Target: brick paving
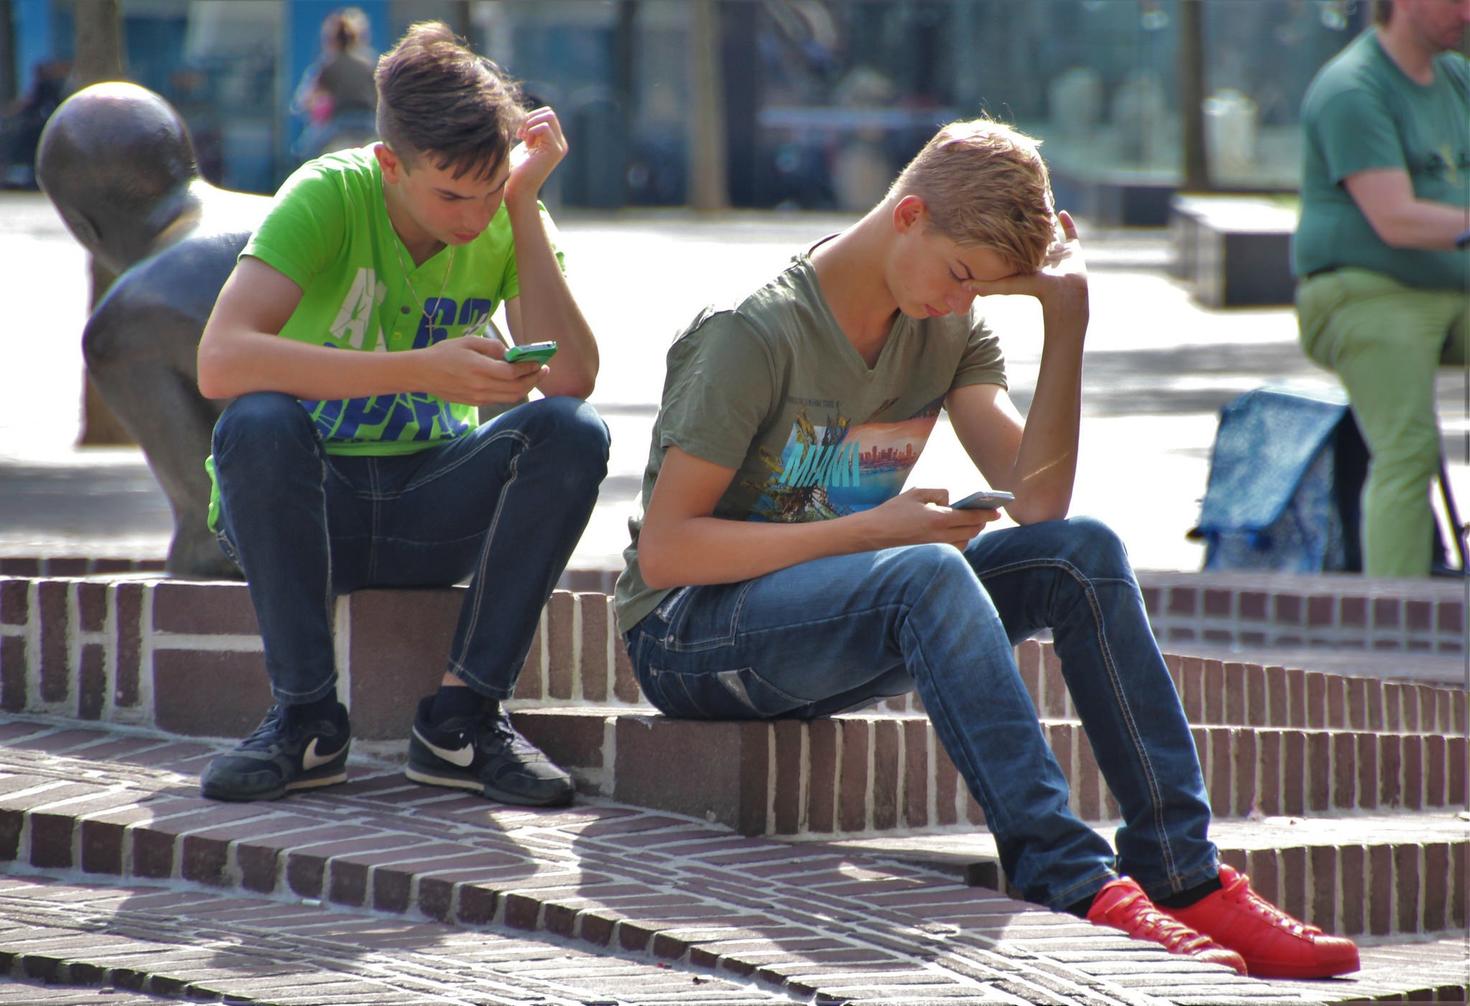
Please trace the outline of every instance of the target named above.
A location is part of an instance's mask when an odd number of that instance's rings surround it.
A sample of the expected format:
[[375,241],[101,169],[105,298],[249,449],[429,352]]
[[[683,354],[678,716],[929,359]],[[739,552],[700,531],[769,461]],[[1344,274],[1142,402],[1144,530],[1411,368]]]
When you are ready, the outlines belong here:
[[30,977],[64,984],[105,986],[171,997],[265,1004],[404,1004],[455,1003],[572,1006],[594,1003],[716,1003],[737,1006],[794,1002],[793,997],[743,981],[699,973],[689,968],[589,952],[561,941],[456,929],[429,921],[335,910],[310,899],[288,901],[155,885],[79,886],[49,877],[0,876],[0,961]]
[[696,820],[593,800],[562,811],[510,808],[406,782],[393,762],[356,757],[350,784],[268,805],[221,805],[196,797],[196,773],[220,745],[38,718],[0,722],[0,859],[11,864],[0,882],[0,955],[14,977],[55,977],[174,995],[197,990],[243,1002],[475,1002],[614,1003],[811,1001],[865,1003],[1307,1003],[1466,987],[1465,956],[1453,940],[1384,950],[1397,956],[1352,980],[1329,983],[1267,983],[1242,978],[981,888],[965,888],[936,871],[875,856],[745,837]]

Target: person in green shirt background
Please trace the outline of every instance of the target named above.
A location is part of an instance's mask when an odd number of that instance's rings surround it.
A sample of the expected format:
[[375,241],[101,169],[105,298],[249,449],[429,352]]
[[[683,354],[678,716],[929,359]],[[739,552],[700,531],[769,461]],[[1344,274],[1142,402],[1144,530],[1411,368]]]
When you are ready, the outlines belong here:
[[1464,363],[1470,316],[1470,253],[1456,249],[1456,238],[1470,230],[1470,64],[1459,51],[1470,16],[1468,0],[1378,0],[1377,23],[1326,64],[1311,84],[1303,103],[1304,154],[1300,221],[1293,245],[1301,344],[1310,358],[1339,375],[1372,456],[1362,500],[1363,571],[1369,576],[1422,577],[1431,573],[1435,540],[1428,490],[1439,464],[1440,444],[1434,398],[1435,372],[1442,363]]
[[[572,799],[571,779],[515,731],[500,703],[512,693],[544,605],[591,513],[608,460],[608,430],[587,402],[598,371],[597,345],[564,277],[539,190],[568,148],[550,108],[522,111],[518,89],[494,63],[475,54],[442,23],[412,25],[376,67],[378,143],[308,162],[287,180],[219,295],[197,350],[199,389],[208,398],[235,398],[216,423],[209,465],[218,489],[211,515],[222,545],[245,572],[258,620],[275,704],[252,736],[208,766],[200,782],[203,796],[229,800],[267,799],[345,780],[351,726],[339,697],[331,626],[335,595],[370,586],[426,586],[469,581],[441,687],[417,705],[407,775],[418,782],[467,789],[510,804],[560,805]],[[508,362],[504,344],[483,334],[501,302],[513,342],[557,342],[551,361]],[[479,425],[476,407],[518,403],[536,388],[544,395]]]

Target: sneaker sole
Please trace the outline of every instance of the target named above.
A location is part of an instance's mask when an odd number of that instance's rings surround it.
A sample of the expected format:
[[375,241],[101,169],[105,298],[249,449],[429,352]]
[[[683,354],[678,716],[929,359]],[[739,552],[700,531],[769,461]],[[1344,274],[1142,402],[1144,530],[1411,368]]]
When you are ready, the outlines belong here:
[[201,785],[200,791],[203,798],[229,802],[249,802],[277,800],[294,791],[320,788],[346,782],[348,777],[347,772],[343,770],[334,774],[311,778],[299,778],[278,788],[258,793],[242,793],[214,788]]
[[1258,963],[1254,966],[1247,960],[1248,973],[1250,977],[1261,979],[1323,979],[1336,977],[1361,970],[1360,962],[1356,959],[1350,961],[1329,962],[1317,967],[1285,964],[1278,966],[1268,963]]
[[423,784],[465,790],[475,792],[497,802],[521,806],[550,807],[570,805],[574,794],[569,791],[564,796],[559,794],[547,800],[533,800],[524,796],[499,790],[485,784],[477,779],[461,776],[435,774],[409,765],[405,770],[405,776],[412,781]]

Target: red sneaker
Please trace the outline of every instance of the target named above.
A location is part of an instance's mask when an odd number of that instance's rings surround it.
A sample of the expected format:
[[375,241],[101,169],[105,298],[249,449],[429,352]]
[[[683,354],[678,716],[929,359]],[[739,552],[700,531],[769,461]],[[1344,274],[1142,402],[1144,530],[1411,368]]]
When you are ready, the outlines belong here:
[[1170,952],[1229,967],[1243,975],[1247,973],[1246,963],[1239,954],[1218,944],[1206,936],[1170,917],[1154,904],[1135,881],[1125,877],[1110,882],[1099,891],[1087,915],[1088,922],[1118,929],[1136,938],[1160,944]]
[[1219,873],[1222,889],[1185,908],[1160,908],[1180,921],[1242,955],[1251,976],[1261,978],[1324,978],[1360,970],[1358,949],[1350,939],[1326,935],[1319,928],[1301,922],[1266,901],[1250,888],[1247,876],[1222,863]]

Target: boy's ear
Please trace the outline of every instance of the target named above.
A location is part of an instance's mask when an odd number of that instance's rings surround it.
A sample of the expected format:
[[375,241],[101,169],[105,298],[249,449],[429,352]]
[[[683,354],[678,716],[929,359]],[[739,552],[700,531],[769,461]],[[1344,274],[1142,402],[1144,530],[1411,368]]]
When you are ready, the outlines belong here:
[[927,208],[921,197],[913,194],[909,194],[902,197],[895,205],[893,211],[893,221],[895,229],[898,233],[905,233],[923,221],[927,214]]
[[379,142],[373,145],[373,151],[380,165],[384,181],[390,184],[397,184],[404,171],[401,159],[385,143]]

